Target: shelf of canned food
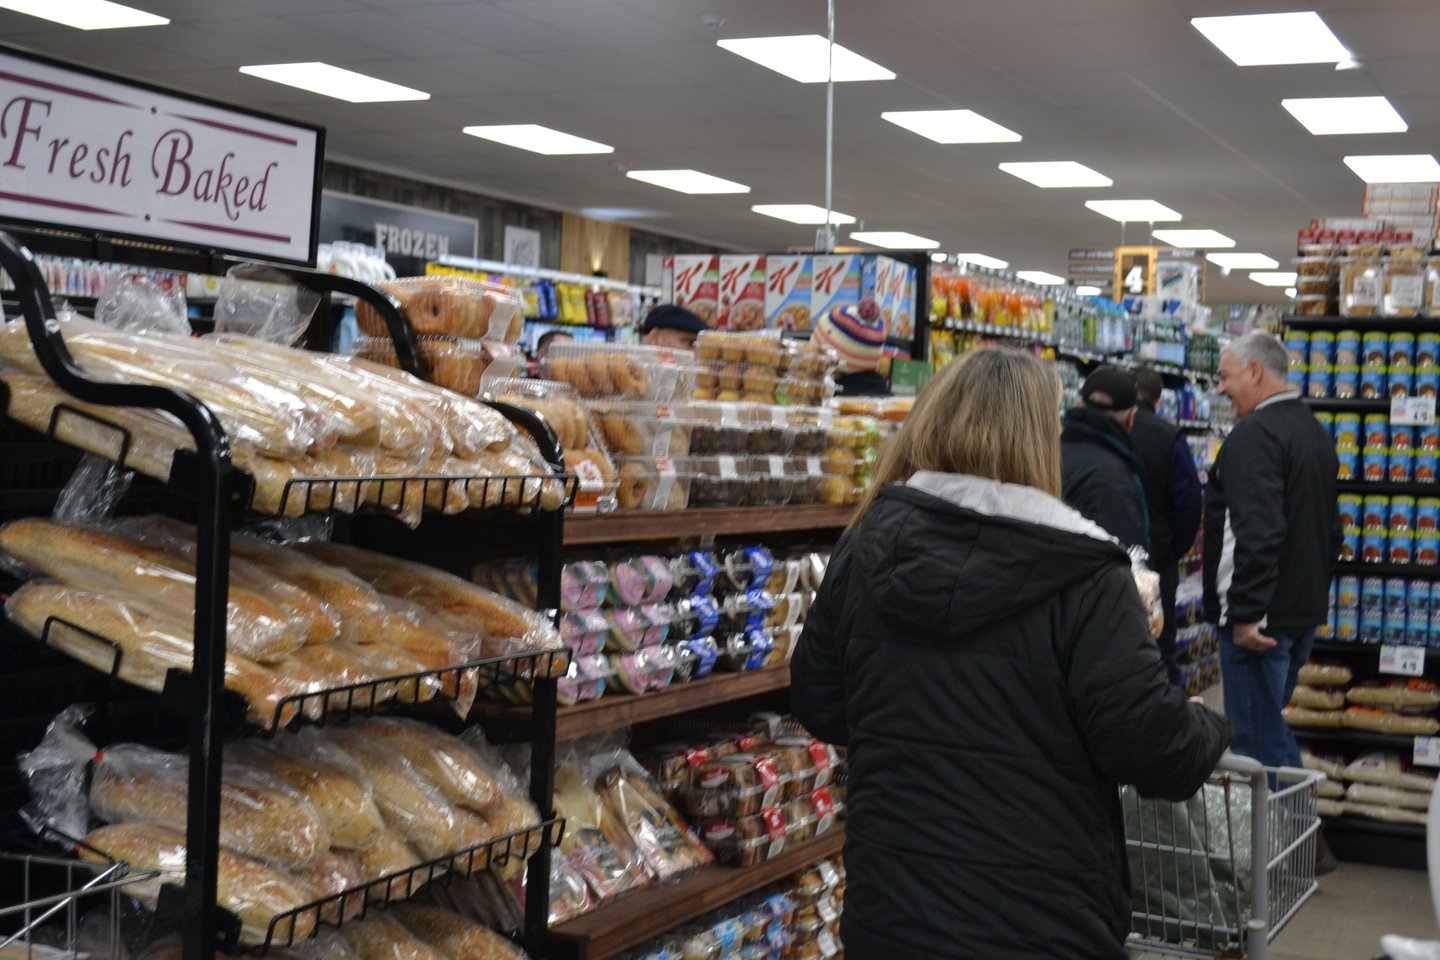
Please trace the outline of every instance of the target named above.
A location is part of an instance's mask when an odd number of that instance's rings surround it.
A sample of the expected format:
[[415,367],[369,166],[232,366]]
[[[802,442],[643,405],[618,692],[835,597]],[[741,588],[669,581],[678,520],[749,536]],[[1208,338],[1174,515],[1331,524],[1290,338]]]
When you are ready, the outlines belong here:
[[1440,424],[1420,427],[1392,423],[1389,410],[1382,401],[1376,408],[1366,411],[1351,409],[1325,409],[1316,404],[1315,416],[1330,434],[1335,444],[1342,491],[1348,494],[1409,493],[1417,496],[1440,495],[1440,487],[1435,486],[1440,474]]
[[1325,330],[1309,331],[1292,327],[1285,333],[1285,346],[1291,362],[1287,382],[1304,396],[1317,400],[1380,400],[1402,396],[1434,396],[1440,393],[1440,320],[1436,320],[1431,330],[1424,332],[1349,329],[1336,332]]
[[[1317,633],[1315,653],[1367,651],[1377,659],[1380,645],[1440,649],[1440,593],[1434,580],[1390,564],[1377,569],[1356,572],[1347,567],[1332,581],[1332,600],[1328,620]],[[1427,657],[1425,673],[1432,676],[1440,671],[1440,656]]]

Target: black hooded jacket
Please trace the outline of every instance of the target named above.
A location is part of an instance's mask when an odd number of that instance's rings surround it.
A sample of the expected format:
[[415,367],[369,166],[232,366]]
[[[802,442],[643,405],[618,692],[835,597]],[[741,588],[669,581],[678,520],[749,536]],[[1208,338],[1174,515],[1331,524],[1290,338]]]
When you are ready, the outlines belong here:
[[940,958],[1123,960],[1130,921],[1127,868],[1117,784],[1132,783],[1145,795],[1179,800],[1195,793],[1230,740],[1226,722],[1169,684],[1124,553],[1071,510],[1040,491],[947,474],[920,474],[907,485],[884,486],[861,523],[839,542],[792,661],[794,710],[806,727],[823,740],[848,746],[850,768],[846,857],[848,884],[841,935],[851,960],[934,960]]
[[1062,438],[1063,500],[1127,546],[1150,549],[1149,511],[1144,486],[1144,467],[1132,449],[1129,438],[1122,427],[1103,412],[1082,406],[1065,411]]

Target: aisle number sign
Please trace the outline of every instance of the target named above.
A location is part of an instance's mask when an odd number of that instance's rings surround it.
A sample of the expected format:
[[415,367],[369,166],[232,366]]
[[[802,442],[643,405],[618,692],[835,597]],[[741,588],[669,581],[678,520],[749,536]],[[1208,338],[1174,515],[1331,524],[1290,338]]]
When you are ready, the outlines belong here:
[[1118,300],[1127,297],[1151,295],[1155,292],[1155,267],[1158,257],[1158,248],[1151,246],[1132,246],[1116,248],[1114,266],[1115,295]]

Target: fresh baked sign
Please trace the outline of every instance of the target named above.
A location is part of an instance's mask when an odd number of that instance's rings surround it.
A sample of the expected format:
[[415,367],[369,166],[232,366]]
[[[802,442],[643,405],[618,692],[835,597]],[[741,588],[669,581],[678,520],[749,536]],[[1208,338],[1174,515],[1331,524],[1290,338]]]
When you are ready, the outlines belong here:
[[323,159],[323,130],[225,107],[55,61],[0,47],[0,220],[57,226],[283,261],[310,262],[315,252],[319,166]]

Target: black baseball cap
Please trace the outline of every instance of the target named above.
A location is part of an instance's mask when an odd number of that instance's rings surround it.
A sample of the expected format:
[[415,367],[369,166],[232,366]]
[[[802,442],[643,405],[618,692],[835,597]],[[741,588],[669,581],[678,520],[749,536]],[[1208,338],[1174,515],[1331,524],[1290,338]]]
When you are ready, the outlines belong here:
[[[1086,378],[1080,390],[1080,396],[1087,405],[1100,409],[1121,412],[1129,410],[1137,405],[1138,397],[1136,378],[1132,372],[1114,365],[1107,364],[1099,367]],[[1098,402],[1092,398],[1096,393],[1105,395],[1108,399]]]
[[646,333],[658,329],[670,329],[690,333],[698,334],[709,329],[706,323],[695,313],[685,308],[671,304],[662,304],[652,309],[646,317],[641,326],[641,333]]

